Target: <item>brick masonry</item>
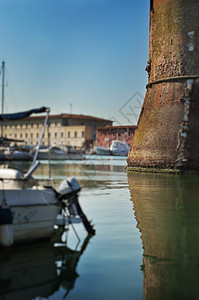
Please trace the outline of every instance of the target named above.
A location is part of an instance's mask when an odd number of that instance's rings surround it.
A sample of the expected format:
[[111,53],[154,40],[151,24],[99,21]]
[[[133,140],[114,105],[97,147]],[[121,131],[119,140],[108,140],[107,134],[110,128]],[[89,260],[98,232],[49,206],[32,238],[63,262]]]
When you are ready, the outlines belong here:
[[173,169],[199,169],[199,20],[199,1],[195,0],[155,0],[151,1],[150,14],[149,49],[149,59],[146,69],[148,73],[148,83],[145,98],[138,123],[138,128],[135,133],[127,160],[129,169],[134,168],[152,167],[166,169],[170,168]]

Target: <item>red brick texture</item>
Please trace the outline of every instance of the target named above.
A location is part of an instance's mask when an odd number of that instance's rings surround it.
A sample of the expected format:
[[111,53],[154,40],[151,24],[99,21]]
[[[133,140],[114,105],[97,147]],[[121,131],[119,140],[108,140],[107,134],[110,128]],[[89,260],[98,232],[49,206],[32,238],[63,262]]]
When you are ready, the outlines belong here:
[[195,0],[156,0],[151,1],[150,22],[149,45],[149,59],[147,69],[148,73],[149,83],[138,123],[138,128],[135,133],[127,160],[130,167],[182,168],[199,168],[199,1]]

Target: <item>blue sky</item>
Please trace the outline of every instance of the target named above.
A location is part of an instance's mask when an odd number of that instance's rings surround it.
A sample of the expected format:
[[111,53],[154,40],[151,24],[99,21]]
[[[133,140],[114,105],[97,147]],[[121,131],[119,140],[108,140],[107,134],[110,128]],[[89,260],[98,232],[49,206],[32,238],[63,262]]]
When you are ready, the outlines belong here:
[[[10,112],[39,107],[43,105],[51,107],[51,114],[70,112],[80,114],[91,115],[115,120],[114,125],[125,124],[132,125],[136,123],[136,116],[139,112],[140,103],[145,94],[145,86],[147,82],[147,74],[145,68],[148,58],[149,6],[149,0],[136,1],[132,0],[0,0],[0,59],[5,61],[6,67],[5,111]],[[128,110],[134,111],[128,114]]]

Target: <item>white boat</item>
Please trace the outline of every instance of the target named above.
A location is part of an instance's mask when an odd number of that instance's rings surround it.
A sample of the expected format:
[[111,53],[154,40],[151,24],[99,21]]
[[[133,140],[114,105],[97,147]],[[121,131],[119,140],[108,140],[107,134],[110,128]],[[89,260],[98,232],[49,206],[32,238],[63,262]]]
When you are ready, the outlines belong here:
[[96,147],[95,150],[98,155],[111,155],[110,149],[109,149],[102,147]]
[[33,154],[28,151],[24,151],[19,149],[15,149],[9,148],[1,152],[0,160],[4,160],[3,159],[7,160],[11,160],[28,161],[32,161],[34,157]]
[[97,154],[100,155],[106,155],[123,156],[127,156],[130,148],[126,142],[122,142],[118,140],[113,140],[110,147],[108,149],[103,147],[96,147],[95,149]]
[[19,161],[32,161],[34,157],[32,153],[31,152],[20,149],[15,148],[11,147],[2,147],[1,145],[0,150],[0,161],[12,161],[10,160]]
[[33,113],[40,113],[45,112],[47,113],[42,132],[40,141],[31,166],[27,173],[23,173],[18,170],[11,168],[0,168],[0,245],[5,246],[11,246],[16,243],[25,243],[40,239],[49,239],[53,232],[59,213],[62,212],[64,216],[68,215],[74,216],[78,215],[81,219],[86,229],[89,234],[94,234],[95,231],[83,212],[78,201],[78,194],[80,190],[80,186],[75,178],[65,178],[59,187],[55,189],[51,186],[42,186],[31,176],[39,164],[37,157],[44,134],[50,110],[48,108],[42,107],[42,108],[16,114],[14,117],[10,115],[3,115],[4,120],[6,118],[10,120],[14,118],[18,118],[27,116]]
[[60,148],[56,146],[50,146],[52,147],[40,149],[38,153],[38,159],[41,160],[49,160],[47,159],[54,160],[80,160],[84,159],[84,157],[82,153],[78,152],[73,152],[65,151]]
[[117,156],[127,156],[130,149],[130,148],[126,142],[125,143],[118,140],[114,140],[113,142],[112,140],[112,143],[110,147],[110,151],[112,155]]

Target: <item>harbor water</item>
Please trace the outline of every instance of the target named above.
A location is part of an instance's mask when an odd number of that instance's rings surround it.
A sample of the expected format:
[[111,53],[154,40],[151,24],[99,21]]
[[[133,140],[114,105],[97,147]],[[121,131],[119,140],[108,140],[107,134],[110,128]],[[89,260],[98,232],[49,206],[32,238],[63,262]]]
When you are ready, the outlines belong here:
[[[43,162],[36,171],[34,176],[42,181],[50,175],[55,184],[67,176],[73,176],[78,180],[82,187],[79,198],[80,203],[89,220],[95,225],[96,235],[89,237],[81,224],[72,224],[64,233],[59,230],[55,236],[55,244],[43,242],[30,245],[19,246],[0,251],[0,299],[64,299],[77,300],[88,299],[103,300],[112,299],[116,300],[149,299],[199,299],[199,254],[199,176],[184,176],[178,175],[127,173],[125,169],[126,165],[126,158],[98,156],[93,155],[79,161],[52,161],[50,170],[47,162]],[[18,163],[17,167],[26,168],[26,164]],[[57,242],[57,235],[62,238]]]

